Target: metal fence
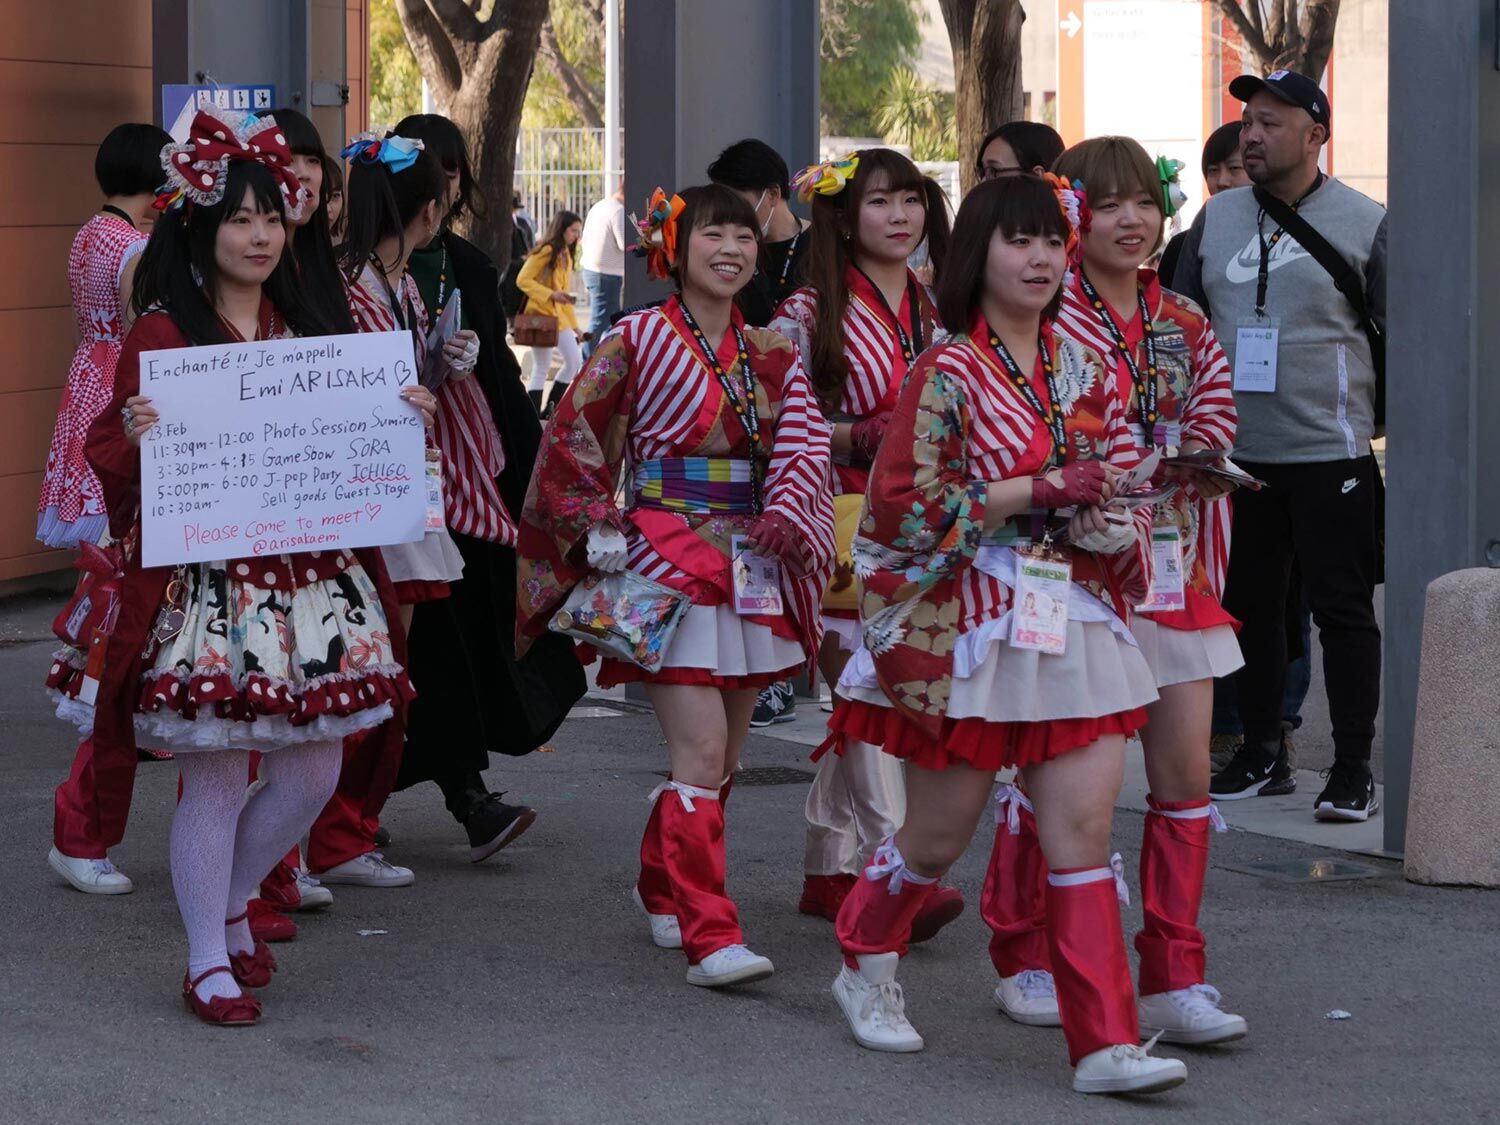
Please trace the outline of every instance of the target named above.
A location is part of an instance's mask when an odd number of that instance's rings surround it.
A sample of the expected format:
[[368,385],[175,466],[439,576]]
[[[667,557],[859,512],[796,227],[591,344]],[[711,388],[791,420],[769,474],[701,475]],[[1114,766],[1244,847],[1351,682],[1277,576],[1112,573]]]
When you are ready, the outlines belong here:
[[604,130],[589,128],[522,129],[517,141],[515,181],[529,212],[543,230],[558,210],[568,210],[582,216],[611,189],[621,174],[617,171],[606,179],[602,169]]

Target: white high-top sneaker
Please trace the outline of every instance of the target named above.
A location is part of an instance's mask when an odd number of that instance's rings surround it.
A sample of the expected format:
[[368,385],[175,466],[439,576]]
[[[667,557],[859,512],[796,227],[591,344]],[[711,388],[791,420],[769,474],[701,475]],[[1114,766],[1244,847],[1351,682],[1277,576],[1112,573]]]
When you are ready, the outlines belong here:
[[999,986],[995,989],[994,998],[1002,1014],[1023,1025],[1048,1027],[1061,1026],[1061,1022],[1053,975],[1046,970],[1028,969],[1009,977],[1000,978]]
[[720,949],[705,957],[697,964],[689,965],[686,978],[689,984],[711,988],[755,981],[770,977],[774,971],[773,963],[766,957],[756,954],[743,944],[734,944]]
[[1143,1046],[1117,1045],[1094,1052],[1078,1061],[1072,1085],[1075,1091],[1088,1094],[1153,1093],[1170,1089],[1186,1081],[1187,1071],[1184,1063],[1177,1059],[1157,1058],[1150,1055],[1149,1050],[1156,1043],[1154,1038]]
[[637,887],[632,887],[632,899],[648,920],[653,941],[656,946],[666,949],[682,949],[682,940],[679,922],[676,914],[653,914],[647,908]]
[[1143,996],[1138,1001],[1138,1014],[1143,1031],[1155,1031],[1163,1041],[1182,1044],[1203,1045],[1222,1043],[1244,1038],[1249,1028],[1244,1017],[1222,1011],[1222,995],[1212,986],[1200,983],[1185,989]]
[[923,1049],[925,1041],[905,1017],[903,988],[894,981],[900,955],[891,953],[857,956],[858,970],[844,966],[832,986],[832,991],[846,1018],[856,1041],[868,1049],[890,1052],[915,1052]]

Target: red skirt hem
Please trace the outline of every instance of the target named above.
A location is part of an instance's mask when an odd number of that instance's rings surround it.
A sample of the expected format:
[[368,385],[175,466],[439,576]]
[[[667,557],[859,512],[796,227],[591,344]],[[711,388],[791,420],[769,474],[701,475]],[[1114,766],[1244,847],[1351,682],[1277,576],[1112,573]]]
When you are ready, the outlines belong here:
[[656,673],[651,673],[631,663],[605,656],[601,661],[596,683],[599,688],[609,688],[629,683],[699,686],[709,686],[725,690],[761,689],[789,679],[800,670],[801,664],[781,671],[737,676],[721,676],[708,669],[684,667],[667,667]]
[[945,719],[940,738],[933,740],[892,707],[847,700],[839,703],[829,724],[832,746],[840,752],[846,738],[879,746],[887,753],[923,768],[938,770],[960,763],[984,771],[1039,764],[1088,745],[1105,735],[1117,734],[1129,737],[1145,725],[1147,716],[1145,707],[1096,718],[1075,718],[1036,722],[995,722],[979,718]]
[[449,583],[441,580],[411,580],[394,582],[393,586],[397,601],[402,605],[413,605],[450,597]]

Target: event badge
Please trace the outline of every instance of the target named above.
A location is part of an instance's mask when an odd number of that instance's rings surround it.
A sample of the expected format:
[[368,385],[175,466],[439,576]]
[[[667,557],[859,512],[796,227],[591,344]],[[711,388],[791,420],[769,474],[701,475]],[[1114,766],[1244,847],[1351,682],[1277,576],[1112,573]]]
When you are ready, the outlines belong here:
[[1151,541],[1153,565],[1152,578],[1147,600],[1136,607],[1141,611],[1149,612],[1185,609],[1185,588],[1180,530],[1175,526],[1153,527]]
[[731,541],[732,573],[735,611],[741,615],[781,616],[784,612],[780,575],[780,563],[774,558],[763,557],[752,552],[745,536],[732,536]]
[[1276,390],[1279,318],[1250,317],[1240,321],[1237,327],[1233,383],[1233,390],[1250,393],[1270,393]]
[[1017,550],[1013,616],[1010,644],[1015,648],[1039,651],[1046,654],[1061,655],[1065,650],[1068,626],[1068,603],[1071,585],[1071,561],[1043,547],[1039,550]]
[[441,453],[438,449],[429,447],[426,452],[425,477],[425,521],[424,528],[426,532],[439,532],[443,530],[445,523],[442,489]]

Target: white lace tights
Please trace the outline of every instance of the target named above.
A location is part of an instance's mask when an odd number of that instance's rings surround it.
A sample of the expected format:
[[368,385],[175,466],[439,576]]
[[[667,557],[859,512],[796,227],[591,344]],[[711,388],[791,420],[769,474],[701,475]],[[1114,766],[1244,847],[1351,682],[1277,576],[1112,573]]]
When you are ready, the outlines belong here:
[[[171,827],[170,848],[173,886],[189,942],[188,974],[192,978],[213,967],[227,965],[229,948],[245,952],[252,947],[246,922],[226,929],[225,920],[243,913],[249,897],[287,849],[304,834],[336,788],[342,760],[341,742],[304,743],[265,754],[259,772],[264,784],[247,802],[244,797],[248,779],[248,754],[244,751],[196,751],[177,755],[183,790]],[[200,998],[238,995],[240,990],[229,974],[216,974],[197,986]]]

